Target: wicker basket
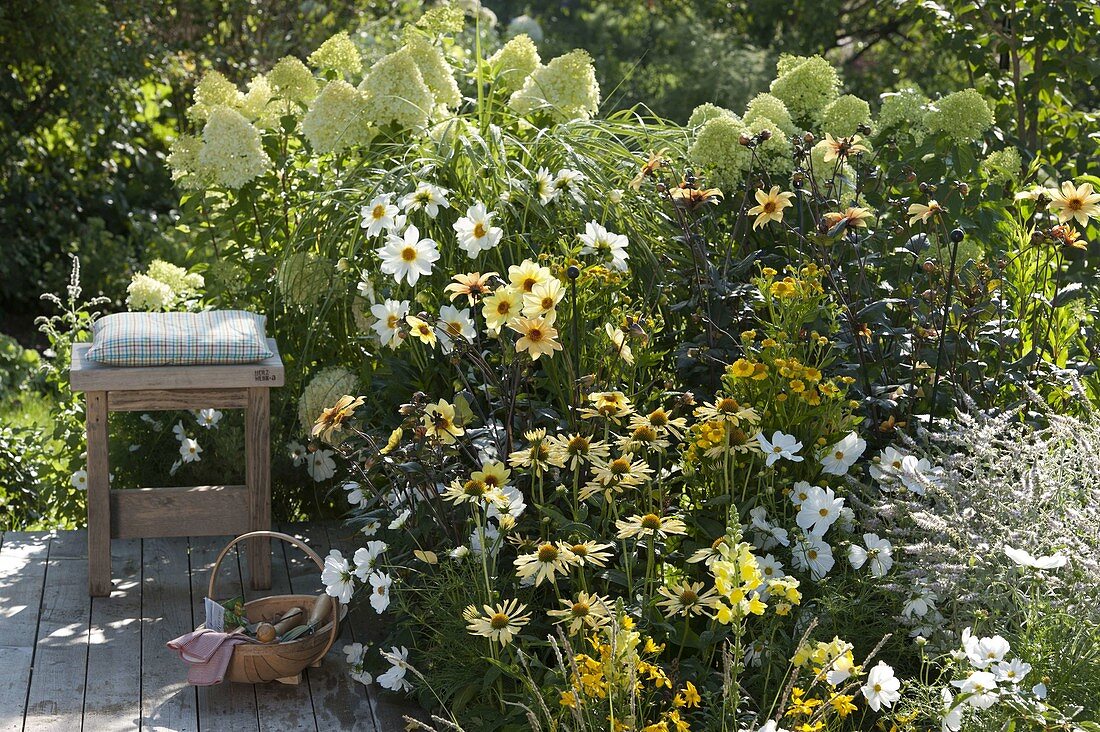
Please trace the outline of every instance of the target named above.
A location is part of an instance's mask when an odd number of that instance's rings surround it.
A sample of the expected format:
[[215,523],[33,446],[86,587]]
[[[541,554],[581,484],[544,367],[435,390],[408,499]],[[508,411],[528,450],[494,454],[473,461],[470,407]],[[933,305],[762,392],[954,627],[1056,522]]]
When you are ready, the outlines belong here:
[[[333,613],[331,621],[311,635],[288,642],[264,644],[245,643],[236,645],[224,678],[229,681],[243,683],[264,683],[278,680],[284,683],[298,683],[301,673],[307,666],[317,665],[333,645],[338,635],[340,603],[333,597]],[[281,615],[293,607],[300,607],[307,618],[312,611],[316,598],[312,595],[279,595],[253,600],[244,604],[245,614],[249,622],[276,622]],[[215,583],[222,561],[233,546],[245,539],[265,537],[279,539],[297,546],[323,570],[323,560],[303,542],[286,534],[270,531],[254,531],[237,537],[221,551],[211,571],[207,597],[215,598]]]

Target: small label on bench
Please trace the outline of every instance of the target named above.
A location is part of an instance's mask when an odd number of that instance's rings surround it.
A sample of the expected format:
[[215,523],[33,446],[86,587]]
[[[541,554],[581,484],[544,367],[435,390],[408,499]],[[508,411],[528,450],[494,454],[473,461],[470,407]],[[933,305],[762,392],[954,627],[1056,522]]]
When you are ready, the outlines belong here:
[[276,381],[277,377],[271,373],[269,369],[258,369],[254,371],[254,381],[259,383]]
[[208,629],[223,633],[225,629],[225,608],[220,604],[207,597],[205,600],[205,608],[206,620],[205,625]]

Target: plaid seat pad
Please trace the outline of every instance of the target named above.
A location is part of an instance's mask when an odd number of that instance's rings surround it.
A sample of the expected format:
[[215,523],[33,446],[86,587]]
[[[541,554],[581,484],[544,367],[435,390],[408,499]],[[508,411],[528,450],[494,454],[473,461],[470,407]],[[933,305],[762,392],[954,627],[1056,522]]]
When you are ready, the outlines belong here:
[[252,363],[261,361],[273,355],[267,344],[265,334],[265,316],[238,310],[156,313],[119,313],[106,316],[94,323],[92,345],[87,354],[88,359],[104,365],[119,366],[207,365]]

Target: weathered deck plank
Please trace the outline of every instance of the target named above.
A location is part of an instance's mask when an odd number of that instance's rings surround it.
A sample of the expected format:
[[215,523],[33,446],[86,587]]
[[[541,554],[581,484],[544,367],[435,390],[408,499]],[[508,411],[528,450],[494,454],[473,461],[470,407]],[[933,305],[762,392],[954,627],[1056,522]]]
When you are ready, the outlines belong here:
[[188,547],[186,538],[146,539],[142,541],[143,553],[142,605],[141,618],[142,647],[140,663],[142,678],[141,711],[142,729],[187,732],[198,731],[197,695],[194,688],[186,684],[186,667],[166,646],[167,642],[194,628],[191,606]]
[[51,537],[31,679],[28,693],[25,726],[27,730],[70,732],[82,724],[91,604],[87,591],[87,560],[80,556],[79,544],[83,537],[77,532],[61,532]]
[[10,682],[0,685],[0,732],[17,732],[23,729],[24,717],[31,672],[49,548],[49,537],[44,533],[5,532],[3,543],[0,547],[0,664]]
[[112,541],[112,569],[113,587],[111,596],[92,598],[87,674],[84,705],[84,729],[108,732],[137,729],[141,723],[142,653],[142,548],[140,539]]
[[[198,689],[199,716],[204,729],[253,730],[258,728],[258,718],[255,689],[249,685],[230,683],[224,683]],[[194,621],[196,625],[205,619],[204,599],[207,595],[210,576],[216,557],[233,537],[203,537],[191,539],[191,591]],[[224,600],[243,595],[238,552],[236,547],[228,553],[219,569],[215,584],[215,600]]]

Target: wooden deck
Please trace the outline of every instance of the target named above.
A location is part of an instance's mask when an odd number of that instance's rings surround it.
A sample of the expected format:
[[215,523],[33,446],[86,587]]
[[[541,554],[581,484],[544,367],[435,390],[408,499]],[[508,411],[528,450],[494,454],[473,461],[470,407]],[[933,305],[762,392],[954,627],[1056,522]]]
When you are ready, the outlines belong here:
[[[230,537],[115,540],[112,544],[113,592],[109,598],[89,598],[87,591],[87,545],[84,531],[0,534],[0,732],[51,730],[203,730],[233,731],[352,730],[387,732],[404,730],[403,715],[414,712],[407,702],[373,686],[368,688],[349,679],[341,647],[369,633],[373,619],[369,608],[354,608],[338,640],[320,667],[308,669],[300,686],[224,684],[200,689],[185,684],[186,666],[164,644],[200,623],[210,568]],[[319,592],[319,571],[295,548],[273,540],[272,587],[268,594]],[[332,546],[348,550],[352,540],[338,525],[292,525],[279,529],[305,539],[323,557]],[[224,561],[218,582],[219,594],[252,596],[247,581],[246,551]]]

